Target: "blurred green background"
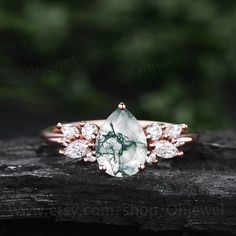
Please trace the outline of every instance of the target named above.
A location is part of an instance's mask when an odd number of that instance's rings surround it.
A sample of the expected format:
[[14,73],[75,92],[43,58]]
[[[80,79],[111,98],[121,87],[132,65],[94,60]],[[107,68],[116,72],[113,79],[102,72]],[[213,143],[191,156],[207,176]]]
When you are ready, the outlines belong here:
[[195,129],[202,130],[222,129],[235,127],[236,76],[236,2],[232,0],[200,0],[196,1],[180,0],[97,0],[90,1],[42,0],[25,1],[20,0],[0,0],[0,103],[2,124],[1,131],[7,133],[6,123],[16,122],[16,127],[29,125],[31,120],[31,129],[38,129],[35,123],[43,125],[62,119],[73,119],[106,118],[114,109],[119,101],[124,101],[133,114],[140,119],[163,120],[173,122],[187,123]]

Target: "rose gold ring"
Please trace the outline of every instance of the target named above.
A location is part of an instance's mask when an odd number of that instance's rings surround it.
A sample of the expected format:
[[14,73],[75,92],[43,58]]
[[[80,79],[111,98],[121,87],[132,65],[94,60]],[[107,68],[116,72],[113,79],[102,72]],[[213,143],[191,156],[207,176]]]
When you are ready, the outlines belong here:
[[105,120],[94,120],[65,123],[59,123],[55,126],[42,130],[41,137],[46,144],[56,144],[60,145],[59,153],[70,158],[81,160],[88,162],[98,162],[100,170],[104,171],[110,175],[117,177],[129,176],[135,174],[140,170],[144,169],[146,163],[156,164],[161,159],[169,159],[178,156],[184,156],[183,148],[188,144],[197,142],[199,137],[198,133],[188,133],[188,126],[185,124],[176,124],[158,121],[138,120],[127,110],[124,103],[120,103],[115,111]]

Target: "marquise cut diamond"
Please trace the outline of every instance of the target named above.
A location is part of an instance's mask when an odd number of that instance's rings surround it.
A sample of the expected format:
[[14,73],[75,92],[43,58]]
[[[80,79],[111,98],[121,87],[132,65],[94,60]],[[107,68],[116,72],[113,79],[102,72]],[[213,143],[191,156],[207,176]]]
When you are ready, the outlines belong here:
[[178,155],[179,151],[178,151],[177,147],[168,141],[164,140],[162,140],[155,143],[155,148],[153,152],[158,156],[165,159],[169,159],[174,157]]
[[76,140],[72,142],[64,149],[64,154],[68,157],[74,159],[78,159],[80,160],[87,155],[90,151],[88,144],[89,143],[85,140]]
[[177,124],[173,124],[175,125],[168,125],[165,131],[165,133],[168,137],[172,138],[176,138],[177,137],[181,134],[182,130],[182,126]]
[[79,134],[79,132],[78,128],[71,124],[63,124],[61,128],[61,132],[62,132],[64,136],[74,136]]

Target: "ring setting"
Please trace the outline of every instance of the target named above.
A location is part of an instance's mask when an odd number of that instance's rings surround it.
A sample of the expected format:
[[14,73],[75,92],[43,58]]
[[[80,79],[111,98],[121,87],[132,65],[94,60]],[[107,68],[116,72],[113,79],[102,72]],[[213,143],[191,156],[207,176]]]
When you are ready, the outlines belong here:
[[59,153],[69,158],[87,162],[98,162],[99,170],[103,171],[112,176],[117,177],[132,176],[145,168],[145,164],[156,164],[159,159],[170,159],[174,157],[184,155],[183,148],[186,144],[196,142],[198,138],[198,134],[189,134],[187,124],[173,124],[164,122],[152,121],[138,121],[126,108],[125,103],[120,103],[117,108],[106,120],[82,121],[63,124],[59,123],[54,127],[42,131],[41,136],[45,143],[50,144],[55,143],[60,145]]

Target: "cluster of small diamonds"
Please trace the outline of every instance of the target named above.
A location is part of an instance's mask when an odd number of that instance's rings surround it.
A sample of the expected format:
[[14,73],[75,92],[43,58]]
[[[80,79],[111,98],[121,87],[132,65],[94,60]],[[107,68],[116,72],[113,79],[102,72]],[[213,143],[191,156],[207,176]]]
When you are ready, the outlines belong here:
[[161,124],[156,122],[148,125],[144,130],[147,137],[148,143],[148,148],[147,163],[155,163],[158,161],[158,157],[165,159],[169,159],[174,157],[177,156],[183,155],[183,152],[179,150],[179,147],[183,146],[185,144],[180,138],[181,133],[187,128],[186,125],[178,124]]
[[[95,151],[96,139],[99,129],[97,125],[91,122],[81,122],[77,124],[62,124],[60,123],[56,126],[63,135],[60,141],[63,147],[59,152],[70,158],[74,159],[83,160],[87,162],[96,162],[96,155]],[[174,157],[183,155],[183,152],[179,148],[185,144],[181,139],[180,136],[186,130],[187,126],[182,124],[163,124],[156,122],[154,122],[145,127],[144,130],[147,138],[148,148],[147,163],[156,163],[159,157],[165,159],[169,159]]]
[[63,124],[59,123],[57,126],[58,130],[63,134],[63,136],[60,141],[63,147],[59,152],[70,158],[74,159],[83,160],[89,162],[96,162],[95,145],[96,137],[98,133],[98,128],[94,123],[90,122],[81,122],[77,124]]

